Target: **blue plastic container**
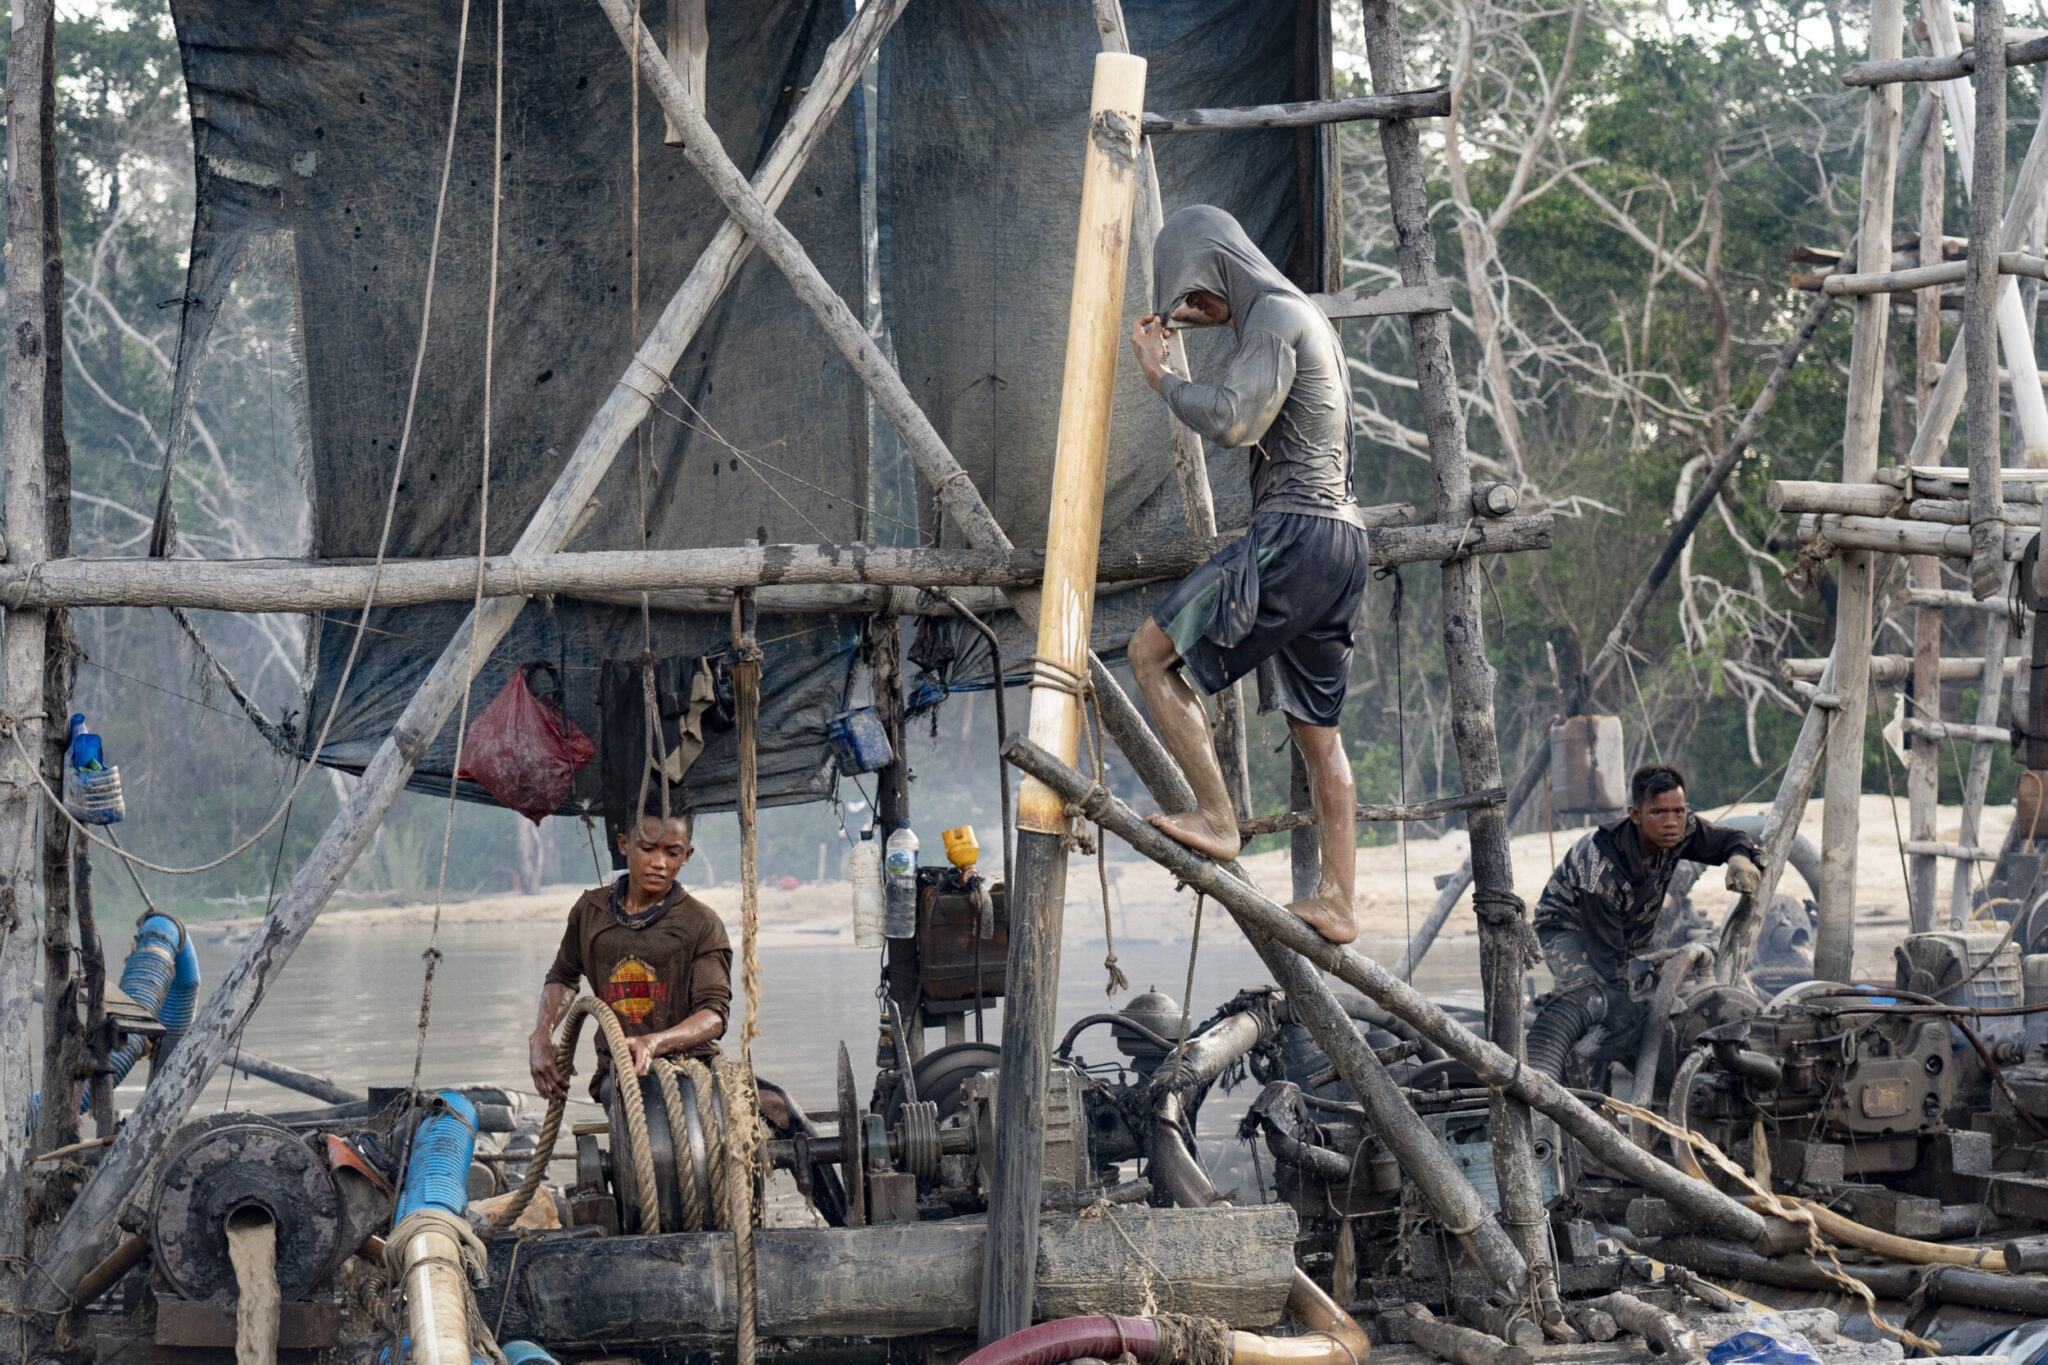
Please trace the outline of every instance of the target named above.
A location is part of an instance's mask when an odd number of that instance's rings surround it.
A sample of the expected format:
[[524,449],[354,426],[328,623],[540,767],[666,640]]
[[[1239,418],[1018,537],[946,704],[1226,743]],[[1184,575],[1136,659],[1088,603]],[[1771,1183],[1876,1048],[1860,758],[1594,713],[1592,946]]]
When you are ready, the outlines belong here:
[[842,711],[827,722],[826,732],[840,772],[848,775],[875,772],[889,765],[895,758],[876,708],[868,706]]

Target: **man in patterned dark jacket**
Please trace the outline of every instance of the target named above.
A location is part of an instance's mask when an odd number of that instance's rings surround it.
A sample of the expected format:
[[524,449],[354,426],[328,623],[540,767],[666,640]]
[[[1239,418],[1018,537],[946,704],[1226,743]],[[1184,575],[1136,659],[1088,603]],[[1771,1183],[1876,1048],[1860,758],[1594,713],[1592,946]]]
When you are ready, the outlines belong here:
[[1571,849],[1549,880],[1536,908],[1534,925],[1558,994],[1586,992],[1598,998],[1588,1003],[1597,1018],[1605,1017],[1609,1042],[1620,1042],[1641,1014],[1641,1004],[1630,1001],[1631,963],[1651,946],[1672,877],[1682,861],[1727,866],[1726,886],[1739,894],[1753,893],[1761,882],[1760,851],[1748,834],[1716,825],[1690,813],[1683,775],[1673,767],[1657,765],[1640,768],[1631,777],[1631,804],[1624,818],[1595,829]]

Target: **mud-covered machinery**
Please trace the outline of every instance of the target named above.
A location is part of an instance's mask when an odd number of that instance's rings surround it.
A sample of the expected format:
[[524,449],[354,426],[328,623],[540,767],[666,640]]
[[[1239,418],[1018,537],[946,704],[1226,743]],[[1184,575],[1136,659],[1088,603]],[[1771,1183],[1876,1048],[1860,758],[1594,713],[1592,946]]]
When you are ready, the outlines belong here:
[[1747,1146],[1754,1121],[1762,1118],[1773,1134],[1773,1167],[1788,1177],[1821,1183],[1918,1169],[1926,1141],[1948,1131],[1975,1129],[1989,1106],[1989,1065],[2016,1066],[2024,1061],[2023,1025],[2017,1019],[1971,1022],[1955,1018],[1946,1006],[1999,1009],[2022,1004],[2020,955],[1999,932],[1942,932],[1911,935],[1896,950],[1895,985],[1888,989],[1815,981],[1797,984],[1767,1001],[1749,1000],[1725,986],[1697,986],[1681,994],[1681,1010],[1672,1020],[1661,1087],[1672,1115],[1732,1152]]
[[[847,1050],[840,1046],[835,1113],[812,1117],[786,1097],[788,1120],[766,1147],[769,1168],[789,1172],[799,1192],[835,1227],[949,1217],[985,1209],[995,1142],[1001,1052],[994,1044],[962,1041],[883,1072],[865,1104],[858,1097]],[[1176,1129],[1190,1147],[1201,1101],[1217,1077],[1275,1036],[1274,992],[1252,992],[1240,997],[1192,1035],[1182,1056],[1174,1057],[1179,1007],[1163,995],[1141,995],[1124,1013],[1089,1016],[1069,1034],[1052,1063],[1039,1125],[1043,1134],[1042,1186],[1051,1200],[1085,1200],[1121,1180],[1126,1164],[1151,1156],[1160,1123]],[[628,1117],[614,1093],[602,1133],[593,1125],[578,1134],[576,1183],[567,1194],[572,1220],[623,1233],[640,1231]],[[685,1081],[682,1140],[673,1137],[659,1090],[651,1077],[643,1085],[643,1110],[663,1227],[688,1229],[684,1182],[696,1183],[699,1209],[711,1206],[712,1158],[693,1090]],[[1072,1050],[1081,1032],[1097,1025],[1110,1026],[1119,1060],[1091,1065]],[[715,1096],[711,1121],[722,1122]]]

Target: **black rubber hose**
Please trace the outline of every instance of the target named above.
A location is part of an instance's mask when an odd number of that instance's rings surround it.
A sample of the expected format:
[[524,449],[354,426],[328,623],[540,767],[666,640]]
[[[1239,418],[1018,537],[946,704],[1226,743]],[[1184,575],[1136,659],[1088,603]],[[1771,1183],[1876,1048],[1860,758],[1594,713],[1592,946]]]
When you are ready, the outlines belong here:
[[1526,1036],[1527,1064],[1562,1082],[1567,1060],[1572,1050],[1598,1021],[1598,1013],[1588,1004],[1592,997],[1589,992],[1576,991],[1554,996],[1544,1004]]

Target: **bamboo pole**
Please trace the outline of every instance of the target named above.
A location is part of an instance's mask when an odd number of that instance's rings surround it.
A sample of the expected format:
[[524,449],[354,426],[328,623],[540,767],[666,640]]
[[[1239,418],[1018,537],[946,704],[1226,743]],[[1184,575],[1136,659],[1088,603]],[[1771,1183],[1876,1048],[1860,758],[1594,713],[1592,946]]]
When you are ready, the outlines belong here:
[[[1862,782],[1864,720],[1868,691],[1868,647],[1836,650],[1840,707],[1829,740],[1825,778],[1823,859],[1813,973],[1819,979],[1849,980],[1854,948],[1854,899],[1859,806]],[[1856,298],[1842,464],[1843,484],[1872,483],[1876,471],[1890,305],[1882,296]],[[1898,85],[1874,87],[1868,102],[1859,225],[1860,265],[1880,273],[1888,267],[1902,98]],[[1869,551],[1844,550],[1838,567],[1836,638],[1857,643],[1869,641],[1875,568]],[[1903,39],[1903,0],[1872,0],[1870,54],[1877,61],[1899,57]]]
[[[840,585],[1029,588],[1044,577],[1044,551],[818,544],[504,555],[485,560],[482,593],[485,598],[552,596],[605,600],[605,595],[649,593],[657,606],[724,611],[727,602],[684,595],[756,587],[772,589]],[[470,599],[477,591],[477,560],[447,559],[387,562],[380,573],[368,564],[338,561],[151,559],[66,559],[39,565],[0,564],[0,605],[10,610],[55,607],[172,607],[243,612],[311,612],[360,608],[374,579],[379,607]],[[1548,548],[1554,526],[1550,514],[1477,522],[1468,533],[1438,525],[1385,527],[1373,536],[1373,561],[1376,566]],[[1185,574],[1242,534],[1235,530],[1219,538],[1104,547],[1099,566],[1100,582],[1133,583]],[[857,609],[867,598],[791,597],[795,609]]]
[[[1213,499],[1202,438],[1167,409],[1173,459],[1187,529],[1193,537],[1213,537],[1217,530]],[[1240,819],[1249,815],[1248,735],[1241,684],[1234,682],[1218,695],[1215,745],[1224,781]],[[1155,240],[1164,223],[1163,201],[1151,138],[1141,138],[1133,249],[1146,299],[1151,299]],[[1092,0],[1103,51],[1130,54],[1128,32],[1120,0]],[[1168,334],[1168,368],[1183,379],[1190,378],[1183,333],[1175,331]]]
[[[1923,89],[1920,100],[1934,108],[1920,162],[1919,199],[1919,240],[1921,260],[1939,259],[1944,252],[1945,160],[1938,92]],[[1942,605],[1937,601],[1916,602],[1911,711],[1917,717],[1938,721],[1941,717]],[[1907,769],[1910,838],[1915,841],[1932,841],[1937,835],[1940,746],[1935,741],[1915,735],[1908,752]],[[1940,363],[1940,288],[1922,289],[1916,296],[1915,333],[1917,411],[1924,416],[1929,410],[1936,368]],[[1926,932],[1934,926],[1939,863],[1930,855],[1909,856],[1908,909],[1912,932]],[[1940,559],[1918,554],[1909,560],[1909,573],[1914,590],[1941,592]]]
[[[162,1147],[254,1008],[364,847],[460,698],[470,658],[484,662],[525,605],[522,597],[489,600],[460,626],[318,843],[293,877],[259,931],[216,985],[187,1034],[152,1083],[37,1262],[30,1291],[32,1305],[51,1312],[65,1307],[65,1296],[96,1263],[116,1212],[151,1177]],[[722,226],[652,328],[619,384],[609,395],[514,549],[514,558],[533,558],[558,551],[581,521],[610,463],[651,410],[645,375],[668,375],[747,253],[750,241],[730,220]],[[870,0],[828,50],[816,75],[765,158],[756,181],[768,203],[780,202],[907,0]]]
[[[1916,675],[1917,655],[1872,655],[1870,677],[1873,686],[1894,687],[1910,682]],[[1937,683],[1980,679],[1983,673],[1983,658],[1979,657],[1938,658]],[[1788,681],[1815,682],[1820,679],[1831,658],[1799,658],[1780,661],[1780,675]],[[2003,675],[2008,678],[2013,675],[2017,661],[2009,657],[2003,660]]]
[[[1984,628],[1984,668],[1981,676],[1970,760],[1965,778],[1959,840],[1966,846],[1980,843],[1978,827],[1985,798],[1994,746],[1982,736],[1989,735],[2000,741],[2009,739],[2009,733],[1996,729],[2004,687],[2008,616],[1994,613],[1987,615]],[[1953,871],[1950,910],[1951,927],[1960,928],[1968,921],[1972,898],[1972,868],[1967,861],[1959,861]]]
[[[1273,941],[1364,994],[1475,1071],[1483,1084],[1508,1094],[1548,1116],[1620,1176],[1677,1205],[1682,1214],[1749,1244],[1765,1235],[1765,1219],[1705,1182],[1697,1181],[1638,1148],[1620,1129],[1588,1108],[1559,1083],[1459,1024],[1426,996],[1356,950],[1332,944],[1228,870],[1170,839],[1113,797],[1104,804],[1102,827],[1195,889],[1223,904],[1252,942]],[[1021,736],[1004,746],[1007,758],[1071,800],[1081,798],[1089,781]]]
[[[1530,936],[1526,906],[1515,896],[1506,812],[1497,806],[1469,812],[1467,823],[1489,1037],[1517,1062],[1523,1057],[1524,948]],[[1442,565],[1443,633],[1461,781],[1468,790],[1500,785],[1502,776],[1494,709],[1493,671],[1486,658],[1479,567],[1467,559]],[[1471,474],[1447,314],[1410,314],[1409,325],[1436,489],[1438,522],[1463,525],[1471,520]],[[1531,1115],[1524,1101],[1497,1094],[1491,1105],[1490,1137],[1504,1222],[1529,1264],[1531,1282],[1546,1321],[1562,1321],[1549,1240],[1549,1225],[1536,1176]],[[1380,127],[1402,285],[1427,286],[1439,282],[1418,129],[1408,120],[1385,120]],[[1363,0],[1368,65],[1377,90],[1402,90],[1409,84],[1402,36],[1394,0]]]
[[[2048,401],[2043,401],[2031,338],[2015,282],[2000,280],[1996,322],[2008,367],[2022,378],[2013,386],[2015,413],[2029,450],[2048,449]],[[1950,359],[1923,410],[1909,461],[1913,465],[1933,464],[1948,445],[1951,429],[1964,401],[1967,366],[1955,365],[1955,344],[1968,356],[1968,324],[1951,348]],[[2048,184],[2048,128],[2037,126],[2014,186],[1993,251],[2024,251]],[[1976,111],[1962,80],[1944,81],[1941,90],[1967,194],[1975,184]],[[1929,42],[1939,51],[1954,52],[1960,44],[1947,0],[1925,0]],[[2003,81],[1995,83],[2002,97]]]
[[[1084,717],[1080,684],[1087,675],[1103,499],[1139,152],[1136,123],[1142,108],[1147,63],[1133,55],[1105,52],[1095,58],[1062,386],[1028,731],[1033,741],[1072,764],[1080,753]],[[1017,888],[1013,894],[996,1147],[993,1159],[980,1324],[984,1345],[1030,1325],[1037,1249],[1043,1140],[1031,1117],[1042,1111],[1056,1002],[1068,837],[1072,827],[1065,800],[1036,780],[1025,780],[1017,798]]]
[[[1837,552],[1863,550],[1897,554],[1925,554],[1968,561],[1975,553],[1969,527],[1899,519],[1809,514],[1800,521],[1795,533],[1803,540],[1824,540]],[[2007,560],[2019,560],[2036,531],[2036,526],[1999,524],[2004,556]]]
[[[45,450],[49,427],[62,422],[62,411],[48,406],[47,357],[62,355],[61,331],[52,328],[50,260],[62,251],[50,231],[48,200],[59,190],[54,176],[54,6],[51,0],[15,0],[5,95],[8,182],[5,275],[9,335],[5,368],[4,471],[7,555],[11,562],[34,565],[47,555]],[[40,796],[33,769],[42,748],[46,621],[42,611],[8,612],[0,645],[0,724],[22,740],[0,749],[0,1299],[19,1304],[27,1292],[23,1279],[30,1157],[26,1106],[35,1087],[30,1054],[31,987],[37,963],[35,916],[38,841],[36,811]],[[10,1356],[26,1342],[8,1330],[4,1350]]]
[[[1893,271],[1826,276],[1822,286],[1824,292],[1841,296],[1859,296],[1892,293],[1916,293],[1931,287],[1964,283],[1969,266],[1966,259]],[[2014,251],[1999,253],[1996,268],[1999,274],[2048,280],[2048,260]]]

